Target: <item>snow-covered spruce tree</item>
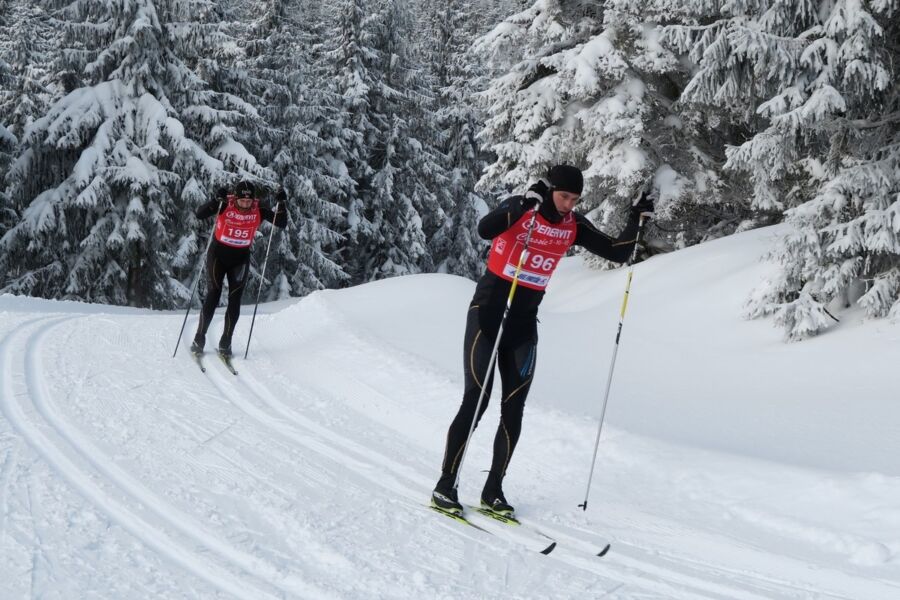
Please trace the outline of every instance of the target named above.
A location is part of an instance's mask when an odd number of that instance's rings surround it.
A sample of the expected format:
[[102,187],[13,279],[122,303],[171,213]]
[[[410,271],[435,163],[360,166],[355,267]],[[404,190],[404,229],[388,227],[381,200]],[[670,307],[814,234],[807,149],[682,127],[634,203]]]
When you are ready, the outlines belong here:
[[4,290],[22,294],[154,307],[172,307],[188,295],[182,279],[190,280],[201,247],[192,208],[209,197],[211,188],[225,180],[227,170],[246,177],[265,175],[252,156],[234,140],[232,125],[250,107],[234,96],[212,93],[189,66],[226,43],[216,24],[203,21],[214,6],[208,1],[80,0],[66,5],[59,13],[65,19],[66,55],[72,73],[78,73],[85,83],[54,103],[47,114],[33,123],[24,136],[24,149],[13,166],[12,176],[20,183],[15,192],[28,202],[21,221],[0,240],[0,264],[15,274]]
[[[0,122],[0,181],[2,181],[12,160],[13,152],[17,144],[17,140],[13,134]],[[7,193],[0,186],[0,236],[4,235],[17,219],[18,215]],[[0,61],[0,82],[2,82],[3,77],[2,73],[4,66]],[[2,280],[0,280],[0,285],[2,285]]]
[[[12,134],[4,123],[5,119],[3,113],[0,113],[0,184],[4,180],[10,164],[13,158],[13,152],[19,140]],[[0,185],[0,235],[2,236],[18,217],[2,185]],[[0,87],[7,89],[13,85],[12,68],[0,56]]]
[[[325,86],[327,77],[321,55],[323,43],[329,32],[329,23],[319,2],[279,0],[262,3],[250,28],[247,49],[247,71],[256,85],[250,96],[267,124],[259,133],[259,156],[277,173],[279,183],[288,195],[287,207],[291,224],[284,234],[279,234],[270,254],[264,296],[270,300],[290,295],[304,295],[314,290],[337,287],[349,277],[335,260],[343,238],[337,231],[345,219],[341,204],[352,184],[341,164],[331,153],[340,129],[337,122],[339,98]],[[257,248],[257,258],[261,259],[264,249],[261,243]]]
[[[8,90],[15,86],[12,66],[6,60],[9,54],[6,44],[0,44],[0,183],[2,181],[12,157],[11,150],[17,142],[15,136],[9,131],[10,111],[5,107]],[[0,0],[0,36],[5,41],[9,35],[9,25],[10,9],[8,0]],[[6,206],[2,192],[2,185],[0,187],[0,211],[4,210]],[[3,215],[0,213],[0,225],[3,221]]]
[[372,109],[369,96],[378,83],[373,72],[373,64],[377,55],[372,46],[372,16],[367,17],[369,0],[345,0],[335,6],[336,24],[331,44],[325,43],[324,56],[335,67],[326,89],[340,99],[338,117],[328,135],[329,153],[333,158],[333,163],[345,173],[340,189],[346,189],[346,195],[338,195],[335,199],[341,202],[346,210],[346,225],[339,231],[347,240],[338,256],[339,262],[355,283],[372,279],[365,271],[363,250],[378,234],[365,209],[364,196],[369,188],[373,174],[368,158],[377,138],[378,128],[372,119]]
[[357,272],[365,281],[433,269],[428,249],[426,228],[436,229],[443,220],[443,212],[433,192],[439,185],[439,168],[434,162],[426,136],[419,136],[429,129],[424,120],[417,119],[419,105],[429,92],[424,85],[421,65],[415,61],[409,33],[414,30],[409,6],[405,0],[385,0],[371,21],[374,85],[369,88],[368,100],[371,119],[376,128],[376,136],[367,156],[373,176],[361,194],[365,219],[374,226],[373,233],[357,249]]
[[[646,5],[619,0],[601,2],[538,0],[529,8],[509,18],[479,40],[477,50],[498,68],[496,78],[483,95],[489,117],[480,137],[497,156],[479,184],[484,190],[499,187],[520,189],[560,161],[575,164],[585,170],[586,192],[582,207],[607,230],[622,226],[626,206],[652,178],[657,198],[657,218],[647,237],[656,244],[685,245],[711,235],[721,235],[735,228],[740,219],[731,214],[692,208],[719,204],[725,187],[715,168],[724,161],[695,126],[695,121],[681,116],[677,102],[681,89],[672,75],[678,68],[677,57],[661,45],[655,24],[665,13],[652,2]],[[731,221],[719,231],[712,226]]]
[[748,173],[753,182],[752,203],[761,210],[786,211],[790,229],[773,255],[782,265],[779,276],[756,290],[748,305],[748,316],[772,314],[791,340],[818,334],[834,322],[832,313],[855,302],[872,318],[900,312],[900,201],[900,97],[896,67],[900,60],[898,6],[896,0],[806,2],[731,2],[721,7],[721,14],[709,14],[707,3],[694,3],[687,26],[670,29],[669,37],[686,49],[689,45],[698,69],[685,94],[689,102],[726,108],[752,125],[751,139],[728,150],[727,168]]
[[[22,207],[12,201],[18,196],[8,187],[18,185],[12,178],[8,178],[10,166],[17,152],[19,139],[23,137],[27,127],[45,111],[58,92],[49,80],[48,71],[53,60],[57,36],[42,5],[24,1],[0,3],[0,84],[0,127],[5,127],[5,133],[0,130],[0,190],[5,216],[0,218],[9,227],[17,221]],[[0,229],[0,238],[5,233],[7,226]],[[4,283],[0,277],[0,288]]]
[[480,72],[468,50],[471,39],[475,37],[475,27],[481,22],[470,5],[459,0],[449,0],[434,4],[431,15],[431,66],[436,86],[435,121],[439,129],[437,142],[446,175],[446,183],[436,191],[447,198],[441,203],[448,206],[443,226],[429,239],[430,250],[439,271],[475,278],[482,273],[484,245],[477,234],[477,222],[488,207],[475,189],[487,160],[475,137],[481,126],[481,120],[474,97]]

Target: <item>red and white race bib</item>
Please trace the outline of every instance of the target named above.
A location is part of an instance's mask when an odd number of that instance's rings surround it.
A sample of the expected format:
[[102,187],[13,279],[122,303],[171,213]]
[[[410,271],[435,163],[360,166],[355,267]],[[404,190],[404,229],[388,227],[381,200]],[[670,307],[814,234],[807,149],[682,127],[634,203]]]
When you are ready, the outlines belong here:
[[237,248],[250,248],[256,232],[262,221],[261,213],[258,206],[258,201],[254,200],[251,209],[247,211],[238,210],[234,203],[235,197],[230,195],[228,199],[228,204],[225,209],[217,218],[215,233],[215,239],[225,245]]
[[[518,277],[519,285],[536,290],[545,290],[559,262],[573,244],[577,233],[577,223],[572,213],[567,214],[559,224],[551,224],[538,213],[523,265]],[[513,226],[493,240],[487,270],[502,278],[512,282],[527,236],[532,212],[528,210]]]

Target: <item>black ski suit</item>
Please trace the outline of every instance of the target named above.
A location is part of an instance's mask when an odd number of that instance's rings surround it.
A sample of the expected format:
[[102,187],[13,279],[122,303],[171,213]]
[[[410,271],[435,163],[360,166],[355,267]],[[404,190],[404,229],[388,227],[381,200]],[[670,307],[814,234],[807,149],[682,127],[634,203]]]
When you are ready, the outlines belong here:
[[[234,248],[213,239],[206,257],[207,288],[194,341],[199,347],[204,348],[206,334],[222,293],[224,281],[227,277],[229,292],[223,332],[219,342],[219,348],[225,348],[230,350],[234,329],[239,318],[241,301],[249,269],[250,248]],[[195,215],[200,219],[205,219],[211,216],[221,214],[227,208],[227,201],[223,199],[215,199],[195,209]],[[287,215],[283,209],[276,213],[267,207],[259,205],[261,218],[283,228],[287,223]]]
[[[501,491],[501,485],[520,434],[525,401],[532,381],[536,362],[537,334],[537,311],[545,292],[518,285],[502,334],[497,361],[502,383],[501,414],[493,445],[493,460],[482,497]],[[443,491],[453,487],[489,362],[512,282],[486,271],[478,282],[468,312],[464,343],[464,393],[462,403],[448,431],[441,477],[436,488]],[[617,262],[626,262],[633,250],[640,215],[633,211],[626,226],[618,238],[614,239],[599,231],[582,214],[574,213],[578,230],[574,243],[603,258]],[[524,215],[528,206],[524,197],[514,195],[479,221],[478,233],[484,240],[490,240],[506,231]],[[540,214],[551,223],[558,223],[562,219],[551,199],[547,197],[540,206]],[[487,407],[493,382],[493,372],[487,380],[487,391],[478,416],[479,421]]]

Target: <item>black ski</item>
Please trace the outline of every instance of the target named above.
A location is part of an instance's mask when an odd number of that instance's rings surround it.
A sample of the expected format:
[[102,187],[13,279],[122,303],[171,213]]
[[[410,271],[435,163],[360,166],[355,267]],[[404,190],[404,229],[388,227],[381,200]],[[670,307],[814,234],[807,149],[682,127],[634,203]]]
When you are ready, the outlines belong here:
[[205,373],[206,369],[202,362],[203,352],[199,353],[191,352],[191,354],[201,371],[201,372]]
[[231,363],[231,357],[219,352],[216,353],[225,365],[228,370],[234,375],[238,375],[238,373]]

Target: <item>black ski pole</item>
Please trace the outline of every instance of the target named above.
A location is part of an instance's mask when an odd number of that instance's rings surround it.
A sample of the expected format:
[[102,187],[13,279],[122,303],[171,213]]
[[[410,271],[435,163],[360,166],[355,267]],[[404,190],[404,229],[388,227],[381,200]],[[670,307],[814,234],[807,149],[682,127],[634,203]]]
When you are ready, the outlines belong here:
[[506,304],[500,323],[487,370],[483,382],[473,418],[458,466],[454,488],[458,488],[459,480],[462,468],[467,452],[469,442],[476,426],[480,409],[487,392],[489,379],[493,372],[496,364],[500,341],[510,308],[518,285],[519,275],[527,255],[538,211],[539,204],[532,209],[532,214],[523,248],[519,258]]
[[[249,347],[259,303],[260,302],[261,292],[264,281],[264,277],[269,254],[273,239],[276,227],[273,222],[266,251],[258,289],[258,293],[256,303],[251,321],[251,325],[248,337],[244,358],[246,361],[249,351]],[[278,214],[281,203],[280,201],[276,202],[275,214]]]
[[627,264],[628,268],[627,282],[620,313],[620,317],[610,366],[606,386],[592,460],[584,502],[578,505],[586,511],[599,445],[613,374],[628,301],[634,268],[634,264],[642,234],[645,217],[641,215],[639,222],[634,248]]
[[[207,256],[215,234],[216,222],[214,218],[213,226],[210,233],[206,248],[202,256],[200,268],[195,278],[192,286],[191,295],[185,314],[185,315],[173,354],[173,358],[175,357],[185,328],[187,319],[192,305],[193,300],[203,269],[203,265],[205,265]],[[221,211],[222,201],[220,198],[219,207]]]

